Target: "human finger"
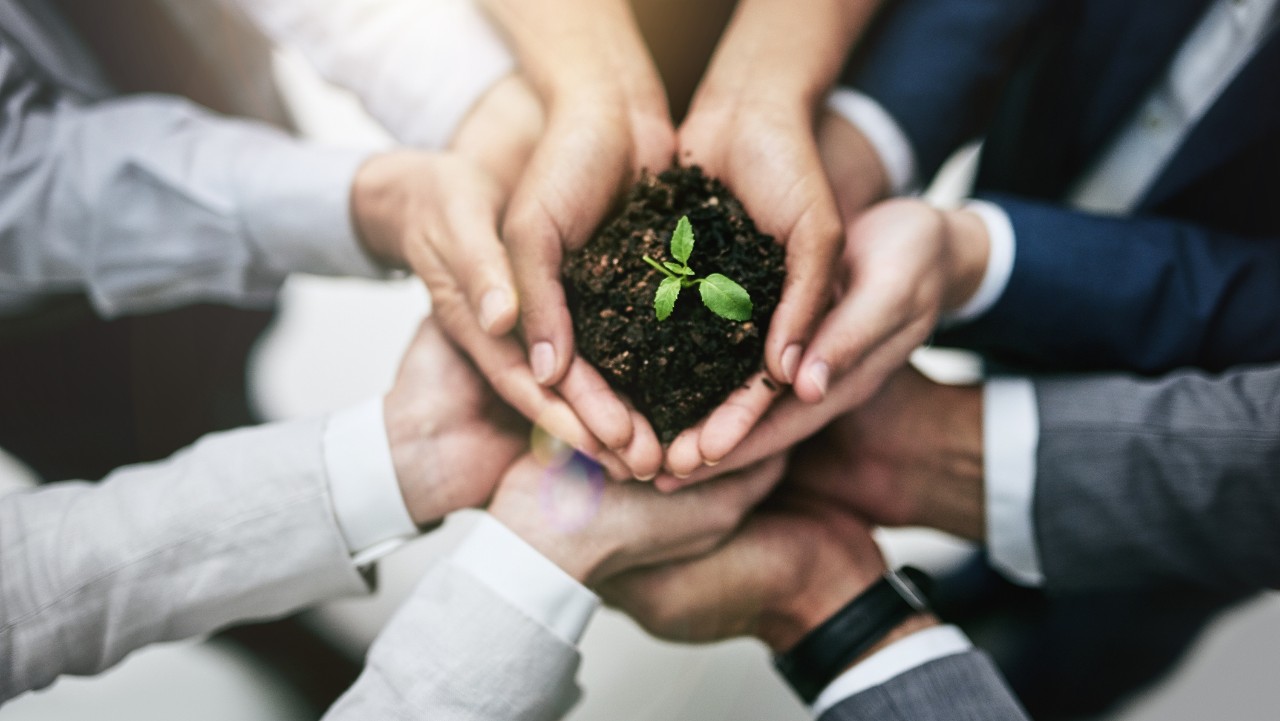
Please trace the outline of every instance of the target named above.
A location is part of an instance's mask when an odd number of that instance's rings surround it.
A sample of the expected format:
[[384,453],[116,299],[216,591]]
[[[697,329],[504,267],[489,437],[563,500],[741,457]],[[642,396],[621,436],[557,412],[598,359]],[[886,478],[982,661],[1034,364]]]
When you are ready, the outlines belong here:
[[556,388],[587,427],[606,447],[615,450],[627,447],[632,440],[634,433],[631,412],[596,369],[579,356],[575,356],[564,379]]
[[486,195],[458,193],[446,208],[444,221],[438,237],[432,239],[432,244],[467,298],[469,305],[481,328],[491,335],[500,336],[510,333],[516,324],[518,307],[513,273],[506,249],[497,233],[499,200],[493,191]]

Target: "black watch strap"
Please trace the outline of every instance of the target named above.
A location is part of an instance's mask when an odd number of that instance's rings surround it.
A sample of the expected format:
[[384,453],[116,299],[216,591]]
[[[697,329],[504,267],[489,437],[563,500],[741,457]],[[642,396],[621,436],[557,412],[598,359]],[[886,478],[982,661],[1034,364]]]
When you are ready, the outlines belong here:
[[775,656],[775,666],[787,682],[806,703],[810,703],[855,659],[876,644],[911,615],[928,611],[927,594],[931,581],[924,571],[908,566],[895,571],[887,571],[882,578],[807,635],[791,651]]

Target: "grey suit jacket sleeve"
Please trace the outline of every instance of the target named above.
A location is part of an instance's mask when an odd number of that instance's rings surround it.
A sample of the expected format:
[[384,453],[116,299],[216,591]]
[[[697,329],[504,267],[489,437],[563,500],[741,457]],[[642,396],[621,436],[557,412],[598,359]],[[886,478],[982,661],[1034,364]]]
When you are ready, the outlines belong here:
[[1036,384],[1040,420],[1033,516],[1046,586],[1052,590],[1080,590],[1162,584],[1196,584],[1224,590],[1250,590],[1280,587],[1280,478],[1280,366],[1237,370],[1220,376],[1185,371],[1156,380],[1111,376],[1040,380]]
[[[21,7],[0,1],[0,195],[0,300],[13,307],[50,292],[85,292],[103,315],[149,312],[198,301],[254,306],[270,301],[288,272],[376,276],[382,273],[363,253],[350,222],[349,198],[352,179],[367,153],[310,147],[264,125],[218,117],[183,100],[165,95],[94,99],[53,79],[74,76],[76,68],[50,68],[64,58],[38,50],[45,45],[35,24],[20,24]],[[19,31],[26,33],[29,49],[15,39]]]
[[1029,718],[989,658],[979,650],[945,657],[911,670],[847,699],[822,715],[819,721],[1025,721]]
[[0,703],[26,691],[46,687],[62,674],[97,674],[146,644],[200,635],[234,622],[282,615],[320,600],[368,591],[366,583],[354,567],[332,511],[321,446],[324,422],[318,420],[273,425],[213,435],[165,461],[120,469],[99,484],[61,483],[0,498]]
[[374,642],[361,677],[326,715],[326,721],[380,719],[442,721],[549,721],[564,716],[581,695],[574,679],[580,658],[578,650],[523,613],[457,565],[445,560],[432,569]]

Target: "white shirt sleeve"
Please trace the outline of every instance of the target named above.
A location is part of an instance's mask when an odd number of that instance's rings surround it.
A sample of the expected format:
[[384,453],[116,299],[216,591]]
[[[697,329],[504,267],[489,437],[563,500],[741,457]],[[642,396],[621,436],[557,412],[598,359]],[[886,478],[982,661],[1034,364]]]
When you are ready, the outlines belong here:
[[382,399],[376,398],[331,416],[326,425],[323,437],[323,454],[336,520],[356,566],[370,565],[420,533],[406,507],[395,472],[385,426]]
[[516,69],[513,56],[474,0],[223,0],[236,5],[278,43],[298,49],[325,78],[356,93],[370,113],[401,143],[435,149],[445,147],[468,112],[490,87]]
[[478,580],[528,616],[544,626],[568,644],[576,645],[600,603],[598,596],[577,581],[493,517],[486,513],[471,533],[454,551],[448,562]]
[[[85,105],[64,99],[34,72],[23,73],[24,66],[4,63],[12,53],[0,44],[0,100],[0,144],[23,149],[6,177],[6,191],[0,200],[0,292],[18,300],[59,292],[85,292],[104,317],[154,312],[202,301],[257,307],[272,302],[284,277],[291,273],[376,276],[384,274],[365,253],[353,229],[349,196],[354,176],[368,154],[306,145],[266,126],[216,116],[179,98],[152,95],[132,96]],[[52,96],[48,104],[32,100]]]
[[894,118],[875,99],[849,88],[837,88],[828,96],[827,107],[861,131],[878,155],[889,179],[891,192],[896,195],[905,194],[913,190],[916,184],[915,153],[909,139]]
[[1034,529],[1033,507],[1038,437],[1038,409],[1033,383],[1025,378],[990,379],[983,389],[983,433],[987,547],[992,565],[1012,581],[1029,586],[1042,585],[1043,579]]
[[843,701],[857,694],[884,683],[901,674],[947,656],[966,652],[972,648],[970,640],[956,626],[944,625],[923,629],[887,646],[837,677],[818,697],[811,708],[813,717],[817,718]]
[[987,232],[989,245],[988,262],[978,289],[961,307],[943,317],[942,324],[947,325],[974,320],[986,313],[1002,296],[1007,286],[1013,270],[1016,250],[1016,236],[1011,222],[1006,212],[997,205],[986,201],[972,200],[964,204],[964,209],[974,213],[982,220]]

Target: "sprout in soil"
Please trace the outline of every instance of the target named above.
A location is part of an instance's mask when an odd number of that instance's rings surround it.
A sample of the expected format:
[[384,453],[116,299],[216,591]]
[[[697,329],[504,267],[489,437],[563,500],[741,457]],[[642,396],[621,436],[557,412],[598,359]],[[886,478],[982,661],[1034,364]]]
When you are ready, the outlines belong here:
[[697,285],[704,305],[717,315],[732,321],[745,321],[751,317],[753,307],[749,294],[738,284],[722,274],[714,273],[704,278],[697,278],[695,273],[687,264],[694,245],[693,229],[687,216],[683,216],[679,221],[670,241],[670,252],[677,262],[659,262],[646,255],[642,259],[665,275],[655,294],[654,306],[658,320],[662,321],[670,316],[682,289]]

